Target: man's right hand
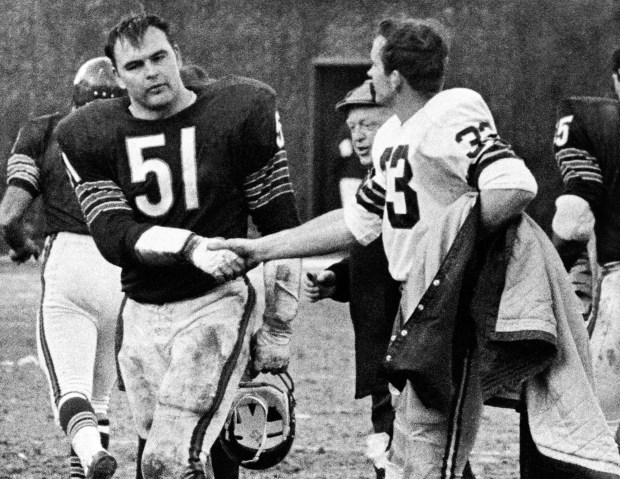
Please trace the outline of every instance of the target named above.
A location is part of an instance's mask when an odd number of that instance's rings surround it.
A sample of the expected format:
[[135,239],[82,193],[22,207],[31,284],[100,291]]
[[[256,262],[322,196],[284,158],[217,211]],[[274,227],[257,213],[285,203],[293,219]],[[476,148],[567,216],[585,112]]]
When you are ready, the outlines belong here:
[[20,264],[25,262],[32,257],[37,261],[40,254],[40,248],[32,239],[28,238],[25,242],[23,246],[14,250],[12,248],[9,252],[9,258],[14,262]]
[[208,248],[211,242],[217,242],[218,240],[195,235],[189,250],[185,253],[190,262],[199,269],[211,275],[220,283],[237,278],[243,274],[248,270],[244,259],[232,251],[225,249],[214,251]]
[[252,369],[258,373],[264,373],[279,374],[287,371],[290,359],[290,340],[292,332],[289,324],[278,326],[269,324],[265,321],[258,330],[254,333],[251,342]]
[[229,239],[211,238],[208,245],[208,249],[213,251],[228,250],[238,255],[245,260],[246,271],[252,269],[265,260],[258,247],[258,240],[254,239],[245,239],[241,238]]
[[307,298],[312,302],[316,302],[323,299],[333,297],[336,289],[336,274],[330,270],[324,270],[317,274],[307,273],[304,282],[304,292]]

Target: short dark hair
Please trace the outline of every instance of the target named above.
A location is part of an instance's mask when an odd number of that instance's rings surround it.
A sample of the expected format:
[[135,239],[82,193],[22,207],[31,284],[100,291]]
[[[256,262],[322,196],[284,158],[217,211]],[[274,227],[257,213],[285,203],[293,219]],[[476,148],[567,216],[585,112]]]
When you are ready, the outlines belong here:
[[148,28],[153,27],[158,29],[164,32],[170,44],[175,45],[170,32],[170,27],[168,22],[159,16],[152,14],[141,13],[132,15],[125,17],[109,32],[106,44],[104,48],[105,55],[110,59],[116,68],[116,62],[114,54],[114,48],[118,40],[125,39],[133,46],[138,46],[141,42]]
[[378,34],[386,39],[381,54],[384,69],[388,74],[396,70],[402,75],[413,89],[424,94],[435,94],[441,90],[443,83],[449,50],[446,33],[443,26],[438,22],[429,20],[409,19],[403,20],[387,19],[380,22]]
[[612,61],[612,69],[613,73],[617,73],[617,75],[620,68],[620,47],[613,52],[611,59]]

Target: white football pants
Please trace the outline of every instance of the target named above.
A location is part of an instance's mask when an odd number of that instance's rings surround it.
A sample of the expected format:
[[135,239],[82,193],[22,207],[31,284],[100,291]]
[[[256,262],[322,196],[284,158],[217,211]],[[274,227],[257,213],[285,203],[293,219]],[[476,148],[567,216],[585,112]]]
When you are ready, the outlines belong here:
[[147,439],[142,461],[142,471],[145,479],[182,477],[195,468],[201,468],[202,456],[208,454],[223,426],[237,391],[238,384],[249,360],[249,345],[256,321],[255,292],[243,279],[236,279],[216,288],[203,297],[159,305],[139,303],[128,299],[122,312],[123,338],[119,362],[130,405],[140,436]]
[[98,251],[91,236],[62,232],[46,238],[41,271],[42,293],[37,326],[37,343],[40,363],[48,379],[55,417],[58,421],[57,405],[60,398],[68,393],[80,393],[89,400],[96,414],[107,415],[110,393],[116,379],[116,368],[114,346],[116,325],[122,299],[119,268],[107,262]]
[[423,405],[409,380],[400,394],[391,385],[392,400],[395,410],[394,432],[386,467],[386,479],[447,479],[460,478],[473,449],[482,411],[482,400],[477,361],[468,359],[465,364],[460,389],[457,394],[454,411],[452,415],[428,408]]

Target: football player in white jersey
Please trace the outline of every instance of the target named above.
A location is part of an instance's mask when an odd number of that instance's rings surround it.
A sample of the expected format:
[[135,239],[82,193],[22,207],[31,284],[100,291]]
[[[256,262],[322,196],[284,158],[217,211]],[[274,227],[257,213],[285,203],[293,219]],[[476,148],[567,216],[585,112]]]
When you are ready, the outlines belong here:
[[[377,101],[391,108],[396,113],[377,132],[373,149],[374,175],[366,181],[358,193],[356,203],[347,208],[330,212],[299,227],[255,240],[228,240],[210,247],[228,248],[243,256],[250,265],[273,258],[317,255],[340,250],[358,242],[367,245],[382,233],[391,275],[397,280],[406,281],[413,262],[424,260],[423,239],[426,233],[456,200],[467,194],[479,194],[483,231],[494,232],[524,210],[537,191],[536,181],[524,163],[497,134],[493,118],[486,104],[479,94],[464,88],[443,91],[448,46],[439,24],[415,20],[399,22],[387,20],[382,22],[371,52],[372,67],[368,72],[376,89]],[[451,427],[449,415],[424,405],[408,380],[401,392],[394,391],[396,416],[386,478],[420,478],[461,477],[475,438],[481,407],[479,384],[476,375],[460,392],[463,396],[468,425],[460,432],[459,450],[447,447]],[[404,299],[401,310],[409,308]],[[432,354],[443,354],[438,351],[428,351]]]

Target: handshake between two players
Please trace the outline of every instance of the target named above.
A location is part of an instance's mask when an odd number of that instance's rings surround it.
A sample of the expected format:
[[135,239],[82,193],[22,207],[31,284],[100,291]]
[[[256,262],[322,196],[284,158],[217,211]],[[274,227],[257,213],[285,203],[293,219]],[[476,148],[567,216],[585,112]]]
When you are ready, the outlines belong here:
[[212,276],[220,283],[235,279],[252,269],[265,260],[261,258],[259,251],[253,240],[241,239],[205,238],[194,234],[188,241],[183,251],[183,255],[197,268]]

